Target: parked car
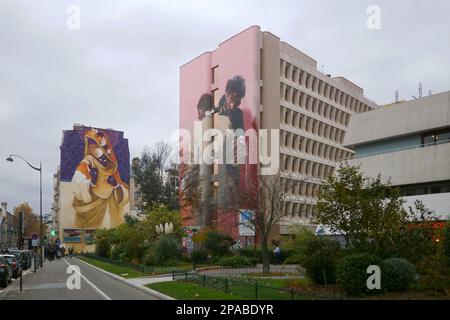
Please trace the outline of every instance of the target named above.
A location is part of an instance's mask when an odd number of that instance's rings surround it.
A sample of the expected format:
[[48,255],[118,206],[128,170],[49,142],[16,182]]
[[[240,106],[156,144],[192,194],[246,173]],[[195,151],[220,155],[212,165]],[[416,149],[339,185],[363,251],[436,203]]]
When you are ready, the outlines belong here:
[[6,258],[2,255],[0,255],[0,287],[7,287],[8,283],[10,283],[12,279],[12,271],[11,267]]
[[19,259],[21,267],[24,270],[26,270],[30,268],[32,264],[32,258],[33,260],[32,252],[27,250],[10,250],[10,252],[8,253],[14,254]]
[[35,254],[32,250],[24,250],[23,252],[27,255],[29,263],[29,264],[30,269],[34,260]]
[[16,279],[21,276],[22,270],[20,260],[13,254],[5,254],[4,256],[10,265],[12,269],[12,276],[15,280]]

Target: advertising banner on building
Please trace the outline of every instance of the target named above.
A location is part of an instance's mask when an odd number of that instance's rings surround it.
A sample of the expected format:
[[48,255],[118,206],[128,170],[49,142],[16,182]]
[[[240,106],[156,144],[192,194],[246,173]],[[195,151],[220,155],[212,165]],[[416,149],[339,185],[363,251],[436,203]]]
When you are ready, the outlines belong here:
[[240,210],[239,229],[239,235],[242,236],[255,236],[254,226],[251,223],[252,220],[254,216],[254,211],[250,210]]

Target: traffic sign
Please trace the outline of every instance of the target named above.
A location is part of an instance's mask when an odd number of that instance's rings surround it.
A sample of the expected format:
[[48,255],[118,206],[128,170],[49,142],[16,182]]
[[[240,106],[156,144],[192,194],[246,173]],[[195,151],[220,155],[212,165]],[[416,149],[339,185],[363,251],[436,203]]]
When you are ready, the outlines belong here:
[[32,245],[33,247],[37,247],[38,245],[38,240],[36,239],[32,239]]
[[37,240],[38,238],[38,234],[37,233],[33,233],[31,237],[33,241],[34,240]]

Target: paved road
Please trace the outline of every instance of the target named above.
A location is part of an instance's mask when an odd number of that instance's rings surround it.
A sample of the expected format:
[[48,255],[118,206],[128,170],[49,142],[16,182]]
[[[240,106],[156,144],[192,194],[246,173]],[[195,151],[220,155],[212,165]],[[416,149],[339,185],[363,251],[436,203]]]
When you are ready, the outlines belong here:
[[[75,259],[66,258],[61,260],[51,261],[46,261],[43,269],[38,269],[36,273],[28,272],[23,278],[23,292],[19,291],[19,280],[14,280],[6,289],[0,290],[0,300],[27,300],[31,299],[52,300],[79,300],[83,299],[88,300],[154,300],[158,298],[134,288],[107,275]],[[80,289],[69,289],[66,284],[67,280],[73,273],[65,273],[70,264],[78,266],[81,274]]]

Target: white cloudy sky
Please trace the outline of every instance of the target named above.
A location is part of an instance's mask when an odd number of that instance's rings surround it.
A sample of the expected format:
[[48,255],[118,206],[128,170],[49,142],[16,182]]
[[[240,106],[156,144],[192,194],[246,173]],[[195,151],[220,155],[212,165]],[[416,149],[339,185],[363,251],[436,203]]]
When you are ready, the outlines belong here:
[[[39,211],[38,174],[19,161],[11,164],[3,160],[11,153],[23,155],[32,163],[44,162],[44,213],[50,212],[52,197],[52,176],[59,161],[59,149],[62,129],[69,129],[76,123],[123,130],[129,140],[132,157],[138,155],[144,147],[162,139],[168,139],[178,124],[178,73],[180,65],[207,50],[215,49],[217,44],[251,25],[257,24],[316,59],[328,74],[345,76],[365,89],[366,96],[381,104],[393,101],[395,88],[399,90],[401,99],[408,99],[417,94],[418,81],[423,81],[424,93],[447,91],[450,87],[450,34],[450,1],[390,1],[384,0],[316,1],[213,0],[145,1],[141,0],[105,1],[80,0],[40,1],[0,0],[0,201],[7,201],[10,208],[26,200]],[[367,7],[373,4],[381,8],[381,30],[370,30],[366,27]],[[81,10],[81,30],[71,30],[66,27],[68,5],[78,5]]]

